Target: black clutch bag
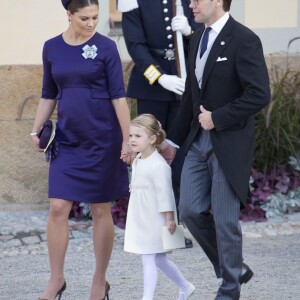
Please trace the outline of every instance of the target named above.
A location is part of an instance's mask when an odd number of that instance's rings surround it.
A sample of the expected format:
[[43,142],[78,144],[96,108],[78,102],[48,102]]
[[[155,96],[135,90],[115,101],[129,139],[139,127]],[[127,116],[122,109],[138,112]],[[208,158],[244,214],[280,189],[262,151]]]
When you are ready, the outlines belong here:
[[52,120],[47,120],[43,125],[38,135],[39,139],[39,147],[44,150],[45,153],[53,141],[55,136],[56,127],[55,124],[53,124]]

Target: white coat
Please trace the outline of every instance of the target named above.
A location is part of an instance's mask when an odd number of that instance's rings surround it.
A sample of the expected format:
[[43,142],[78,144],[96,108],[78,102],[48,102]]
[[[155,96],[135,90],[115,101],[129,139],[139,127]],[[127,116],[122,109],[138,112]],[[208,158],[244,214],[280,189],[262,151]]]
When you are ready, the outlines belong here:
[[140,254],[151,254],[167,252],[170,250],[163,250],[161,233],[163,224],[165,226],[165,216],[162,212],[173,211],[177,224],[176,205],[172,187],[171,174],[171,169],[163,157],[156,151],[145,159],[141,159],[139,154],[135,159],[132,166],[132,177],[130,186],[131,192],[127,215],[125,234],[124,251]]

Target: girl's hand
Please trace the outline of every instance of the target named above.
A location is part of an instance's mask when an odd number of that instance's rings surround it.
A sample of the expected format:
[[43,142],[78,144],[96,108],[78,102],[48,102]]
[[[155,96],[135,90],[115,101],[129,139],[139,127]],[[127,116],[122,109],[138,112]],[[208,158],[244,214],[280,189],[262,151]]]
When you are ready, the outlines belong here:
[[168,229],[171,234],[173,234],[175,232],[176,228],[176,223],[174,219],[168,219],[170,220],[166,220],[166,224]]
[[129,165],[132,163],[135,157],[135,155],[131,149],[131,148],[128,143],[129,142],[123,142],[122,145],[122,147],[120,159],[122,159],[124,163],[125,163]]

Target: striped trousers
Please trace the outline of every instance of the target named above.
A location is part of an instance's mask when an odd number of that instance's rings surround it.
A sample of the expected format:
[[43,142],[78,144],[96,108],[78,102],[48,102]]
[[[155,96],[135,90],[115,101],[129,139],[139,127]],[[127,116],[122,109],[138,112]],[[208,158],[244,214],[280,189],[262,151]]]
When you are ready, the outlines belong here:
[[228,182],[223,172],[213,151],[209,132],[202,130],[198,134],[195,140],[188,151],[184,162],[181,179],[181,186],[179,206],[179,210],[182,221],[185,223],[190,232],[197,241],[213,265],[217,277],[223,279],[215,299],[221,300],[235,300],[240,298],[240,289],[239,278],[242,268],[242,233],[239,221],[240,201]]

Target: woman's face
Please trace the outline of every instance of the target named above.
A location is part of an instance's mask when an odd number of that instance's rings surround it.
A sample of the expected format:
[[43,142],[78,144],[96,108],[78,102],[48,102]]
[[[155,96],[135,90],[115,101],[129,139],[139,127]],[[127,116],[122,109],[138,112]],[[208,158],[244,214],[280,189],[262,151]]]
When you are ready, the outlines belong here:
[[81,36],[84,37],[88,37],[92,35],[95,31],[99,19],[99,8],[97,5],[93,4],[94,5],[87,6],[78,10],[78,11],[73,14],[72,15],[69,11],[68,14],[70,20],[71,24],[71,25],[76,34]]

